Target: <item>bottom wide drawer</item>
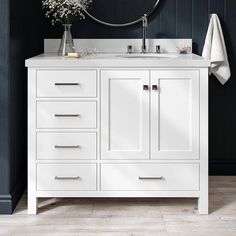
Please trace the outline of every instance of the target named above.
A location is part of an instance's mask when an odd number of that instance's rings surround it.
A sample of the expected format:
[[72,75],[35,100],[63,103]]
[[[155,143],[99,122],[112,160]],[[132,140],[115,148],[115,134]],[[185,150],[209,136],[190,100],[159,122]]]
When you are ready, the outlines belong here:
[[37,164],[37,190],[40,191],[83,191],[96,190],[96,164]]
[[144,190],[148,191],[157,191],[161,190],[165,191],[195,191],[199,190],[199,164],[102,164],[101,169],[101,190],[108,191],[140,191]]

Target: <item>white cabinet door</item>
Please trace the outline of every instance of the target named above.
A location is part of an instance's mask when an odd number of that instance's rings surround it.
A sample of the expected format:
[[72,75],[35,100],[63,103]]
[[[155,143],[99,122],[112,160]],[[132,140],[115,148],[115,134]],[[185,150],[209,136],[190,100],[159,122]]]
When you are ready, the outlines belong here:
[[182,70],[184,71],[177,70],[161,71],[151,71],[151,85],[152,89],[151,96],[151,159],[199,159],[199,71]]
[[149,80],[149,71],[135,70],[105,70],[101,72],[101,159],[118,159],[122,160],[127,159],[149,159]]

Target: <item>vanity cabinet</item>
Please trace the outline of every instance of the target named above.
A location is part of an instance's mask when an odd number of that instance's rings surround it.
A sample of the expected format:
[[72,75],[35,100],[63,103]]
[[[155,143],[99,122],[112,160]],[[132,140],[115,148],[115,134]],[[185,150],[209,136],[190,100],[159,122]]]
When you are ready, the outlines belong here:
[[37,199],[43,197],[159,197],[198,198],[198,209],[200,214],[208,214],[208,66],[173,66],[155,66],[149,67],[144,63],[143,67],[135,64],[128,66],[124,64],[114,67],[115,60],[111,66],[106,66],[95,61],[85,61],[61,60],[56,57],[54,60],[31,60],[27,62],[28,70],[28,214],[37,214]]

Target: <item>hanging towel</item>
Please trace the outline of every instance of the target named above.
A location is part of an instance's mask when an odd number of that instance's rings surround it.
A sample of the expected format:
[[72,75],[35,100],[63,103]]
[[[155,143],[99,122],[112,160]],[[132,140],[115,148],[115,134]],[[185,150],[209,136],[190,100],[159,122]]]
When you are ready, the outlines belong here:
[[209,74],[214,74],[219,81],[224,85],[227,82],[231,75],[230,67],[229,65],[226,47],[225,44],[223,33],[221,26],[220,21],[217,15],[216,14],[212,14],[209,25],[208,31],[206,37],[204,48],[202,54],[203,58],[207,59],[211,61],[211,66],[209,70]]

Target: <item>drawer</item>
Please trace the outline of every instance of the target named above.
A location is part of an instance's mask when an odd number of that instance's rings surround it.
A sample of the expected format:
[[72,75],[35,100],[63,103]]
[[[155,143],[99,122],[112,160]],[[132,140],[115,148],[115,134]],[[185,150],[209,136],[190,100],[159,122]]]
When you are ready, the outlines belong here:
[[37,73],[37,97],[97,97],[97,85],[96,70],[83,70],[79,71],[69,70],[61,70],[55,71],[51,70],[38,70]]
[[90,101],[84,102],[73,102],[37,102],[37,128],[67,128],[96,128],[96,102],[94,101],[88,102]]
[[37,133],[37,159],[44,159],[51,160],[62,159],[66,160],[75,159],[81,160],[84,159],[96,159],[96,152],[97,148],[96,139],[96,133]]
[[86,191],[92,190],[96,190],[96,164],[37,164],[37,191],[69,191],[88,190]]
[[140,190],[165,191],[191,191],[199,190],[199,164],[101,164],[101,190],[131,190],[136,191]]

